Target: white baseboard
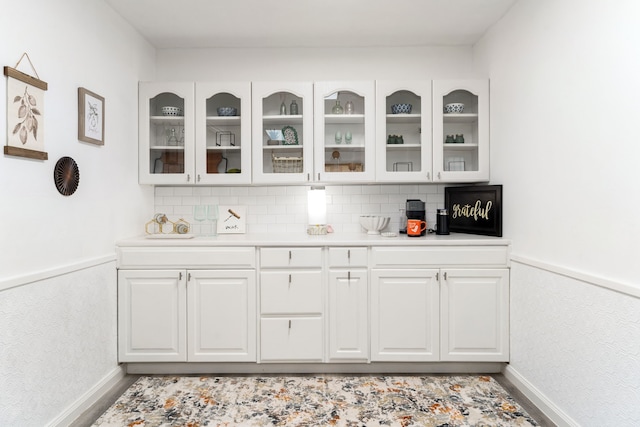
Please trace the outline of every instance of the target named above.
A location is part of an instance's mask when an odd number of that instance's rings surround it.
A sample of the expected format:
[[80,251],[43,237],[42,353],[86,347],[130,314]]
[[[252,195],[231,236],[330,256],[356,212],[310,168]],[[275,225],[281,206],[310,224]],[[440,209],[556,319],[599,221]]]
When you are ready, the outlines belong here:
[[565,413],[558,407],[546,396],[511,366],[508,365],[503,368],[502,374],[539,409],[556,424],[561,427],[581,427],[578,423]]
[[122,366],[118,366],[90,389],[86,392],[70,406],[57,417],[46,425],[49,427],[64,427],[69,425],[83,414],[87,410],[104,396],[121,380],[125,377],[126,373]]

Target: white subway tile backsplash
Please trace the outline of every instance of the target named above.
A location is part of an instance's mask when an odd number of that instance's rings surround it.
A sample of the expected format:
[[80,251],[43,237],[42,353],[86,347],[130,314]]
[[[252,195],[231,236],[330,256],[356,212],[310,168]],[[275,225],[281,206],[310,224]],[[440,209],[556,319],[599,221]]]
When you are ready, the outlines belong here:
[[[155,187],[155,211],[167,214],[172,221],[182,218],[192,223],[194,233],[199,234],[209,232],[206,224],[193,224],[193,207],[200,204],[209,205],[242,205],[247,207],[247,232],[273,232],[280,233],[305,232],[307,227],[307,196],[310,186],[276,186],[204,187]],[[399,224],[399,209],[404,208],[407,199],[419,199],[426,203],[428,227],[435,227],[436,209],[444,207],[444,185],[412,184],[408,185],[390,184],[376,184],[372,185],[325,185],[327,197],[327,217],[335,232],[363,232],[359,222],[360,215],[371,214],[390,216],[389,231],[397,231]]]

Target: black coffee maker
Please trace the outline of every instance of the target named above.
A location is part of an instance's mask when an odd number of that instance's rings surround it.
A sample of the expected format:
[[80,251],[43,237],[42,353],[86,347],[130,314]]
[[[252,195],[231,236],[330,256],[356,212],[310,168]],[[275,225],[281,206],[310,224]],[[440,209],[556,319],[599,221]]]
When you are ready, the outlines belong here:
[[[406,213],[407,219],[415,219],[427,222],[426,221],[426,217],[425,202],[418,199],[407,199],[406,204]],[[422,230],[420,236],[426,235],[426,230]]]

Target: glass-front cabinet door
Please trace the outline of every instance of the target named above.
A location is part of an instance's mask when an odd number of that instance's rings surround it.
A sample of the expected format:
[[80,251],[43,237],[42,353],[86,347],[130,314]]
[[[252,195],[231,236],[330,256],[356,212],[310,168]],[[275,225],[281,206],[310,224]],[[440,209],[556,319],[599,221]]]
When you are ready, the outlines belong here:
[[195,88],[196,92],[195,97],[195,184],[247,184],[251,182],[251,88],[250,83],[235,82],[205,83],[197,82]]
[[140,82],[139,87],[139,183],[144,184],[189,184],[194,183],[194,135],[193,131],[194,115],[194,84],[177,82],[162,83],[158,82]]
[[317,82],[314,86],[314,136],[314,148],[315,180],[325,182],[350,182],[373,181],[375,177],[375,124],[375,89],[373,81],[345,81],[343,82]]
[[431,113],[431,81],[376,81],[376,182],[420,182],[431,181],[432,177]]
[[309,82],[253,82],[252,87],[252,123],[253,183],[299,183],[313,181],[313,84]]
[[489,82],[485,80],[435,80],[433,84],[433,131],[434,181],[449,182],[469,182],[476,181],[480,182],[489,180]]

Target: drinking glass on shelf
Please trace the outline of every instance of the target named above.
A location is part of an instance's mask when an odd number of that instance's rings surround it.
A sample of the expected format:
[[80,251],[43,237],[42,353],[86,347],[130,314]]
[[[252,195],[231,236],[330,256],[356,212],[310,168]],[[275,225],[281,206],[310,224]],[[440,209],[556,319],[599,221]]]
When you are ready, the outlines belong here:
[[211,224],[211,231],[210,235],[213,236],[217,236],[217,230],[218,210],[218,206],[216,205],[208,205],[207,208],[207,213],[206,218]]
[[[205,205],[195,205],[194,208],[194,220],[202,224],[207,218],[207,206]],[[202,232],[202,226],[200,226],[200,234],[204,234]]]

